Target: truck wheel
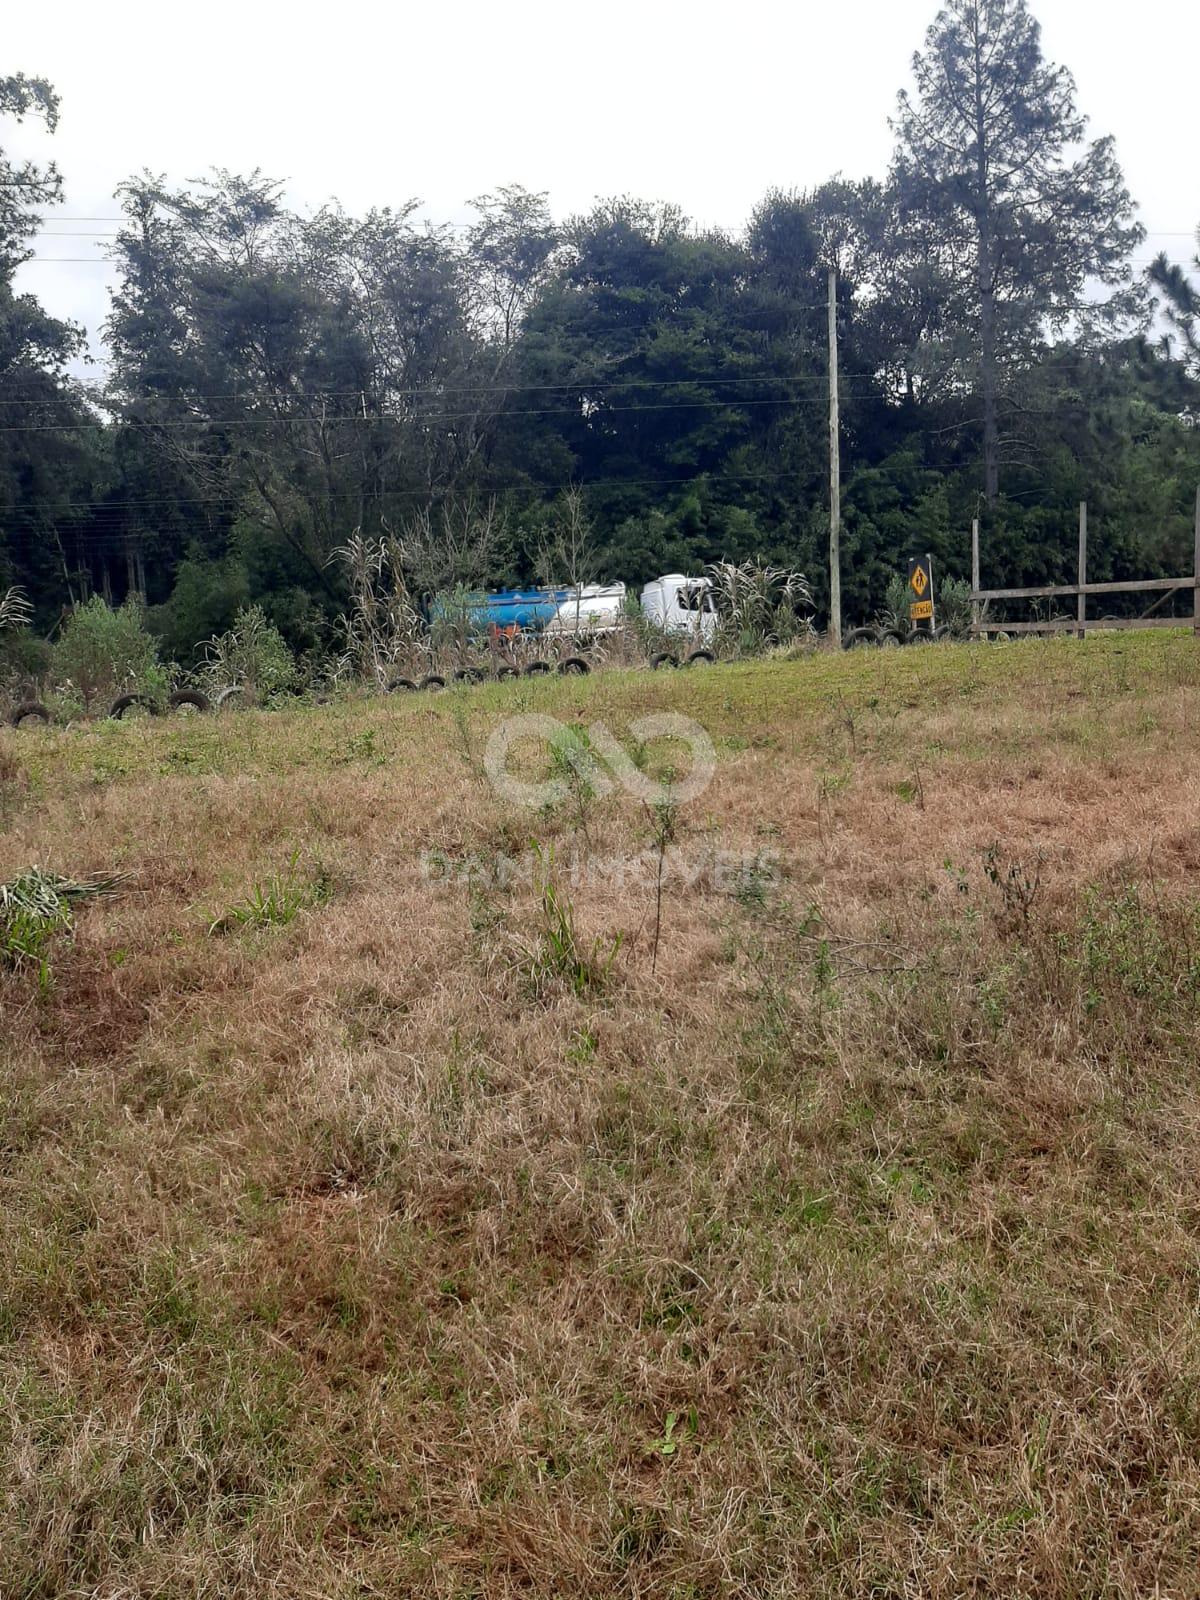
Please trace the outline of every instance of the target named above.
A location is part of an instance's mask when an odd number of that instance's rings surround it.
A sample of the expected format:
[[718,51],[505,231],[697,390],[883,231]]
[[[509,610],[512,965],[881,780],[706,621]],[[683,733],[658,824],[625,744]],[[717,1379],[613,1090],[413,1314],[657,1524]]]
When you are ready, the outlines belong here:
[[177,711],[183,708],[191,708],[201,714],[206,714],[210,712],[211,706],[209,699],[203,693],[193,690],[182,690],[173,694],[168,701],[168,710]]
[[443,677],[437,674],[428,674],[421,681],[419,687],[422,691],[428,691],[439,692],[445,688],[445,681]]
[[591,670],[590,664],[581,656],[572,656],[564,659],[560,664],[558,670],[560,675],[588,675]]
[[10,725],[14,728],[19,728],[26,722],[31,722],[35,721],[50,724],[51,716],[49,709],[43,704],[38,702],[27,702],[17,706],[11,714],[9,719]]
[[878,630],[872,627],[861,627],[849,631],[843,638],[843,649],[850,650],[871,646],[877,646],[880,642],[880,636]]
[[135,708],[145,710],[152,716],[158,715],[158,707],[148,697],[135,693],[131,693],[119,697],[113,704],[109,712],[109,718],[118,720],[122,719],[127,711]]
[[686,659],[683,665],[690,666],[700,665],[707,666],[715,664],[715,655],[707,649],[696,649]]
[[673,654],[665,652],[654,656],[650,662],[651,670],[673,669],[677,668],[679,663]]
[[387,684],[385,691],[389,694],[400,692],[415,692],[418,687],[417,683],[406,677],[398,677]]
[[552,669],[550,663],[545,661],[534,661],[527,665],[524,670],[524,675],[528,677],[549,675]]

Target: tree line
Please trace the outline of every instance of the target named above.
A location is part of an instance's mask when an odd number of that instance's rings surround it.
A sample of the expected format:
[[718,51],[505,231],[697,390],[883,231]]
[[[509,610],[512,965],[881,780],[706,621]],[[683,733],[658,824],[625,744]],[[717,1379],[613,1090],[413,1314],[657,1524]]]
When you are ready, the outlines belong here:
[[[1200,279],[1163,259],[1144,271],[1135,256],[1144,239],[1111,139],[1090,137],[1069,71],[1047,61],[1027,0],[950,0],[932,23],[892,117],[896,149],[886,177],[767,194],[739,234],[696,228],[676,207],[618,196],[558,225],[545,196],[514,185],[478,198],[463,229],[423,221],[416,201],[352,216],[335,204],[302,216],[269,177],[222,172],[179,188],[148,172],[122,185],[104,384],[70,377],[85,336],[13,287],[41,219],[64,199],[57,169],[0,156],[0,591],[19,585],[44,628],[91,596],[144,598],[151,627],[180,660],[254,602],[297,650],[318,648],[347,599],[335,554],[355,529],[424,553],[415,588],[605,577],[637,583],[661,572],[756,556],[805,571],[820,617],[828,596],[827,282],[836,269],[842,405],[844,610],[851,621],[871,614],[909,553],[931,551],[945,572],[965,574],[971,518],[983,519],[985,577],[1032,583],[1070,579],[1074,504],[1090,501],[1094,580],[1189,570],[1200,453]],[[58,98],[45,80],[0,78],[0,117],[58,120]]]

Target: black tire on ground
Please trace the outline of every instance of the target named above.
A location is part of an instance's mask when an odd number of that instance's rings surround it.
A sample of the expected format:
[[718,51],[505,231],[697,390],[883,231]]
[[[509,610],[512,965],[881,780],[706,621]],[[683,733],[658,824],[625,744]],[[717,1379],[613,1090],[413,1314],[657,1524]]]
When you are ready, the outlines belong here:
[[590,664],[582,656],[571,656],[566,658],[559,664],[558,671],[560,675],[588,675],[591,670]]
[[715,664],[716,658],[713,652],[706,649],[696,649],[685,659],[684,666],[702,665],[706,666]]
[[445,679],[437,674],[428,674],[421,681],[419,685],[420,690],[437,692],[445,689]]
[[158,708],[152,700],[145,696],[135,693],[119,696],[113,704],[109,712],[109,718],[118,720],[122,719],[127,711],[136,708],[145,710],[151,715],[158,715]]
[[455,670],[454,677],[456,682],[477,684],[483,681],[484,675],[478,667],[467,667]]
[[847,650],[877,645],[880,640],[879,630],[873,627],[861,627],[850,630],[843,637],[843,648]]
[[929,645],[936,642],[935,635],[926,630],[920,630],[914,629],[906,641],[909,646],[922,645]]
[[509,666],[502,666],[497,669],[495,677],[497,681],[518,677],[519,674],[516,668]]
[[214,704],[216,709],[221,710],[231,699],[244,697],[244,689],[240,684],[223,687],[216,695]]
[[895,649],[903,646],[905,639],[901,632],[896,629],[881,629],[878,634],[877,642],[880,649]]
[[400,692],[415,692],[418,687],[417,683],[406,677],[401,676],[390,681],[386,686],[386,693],[390,694]]
[[657,671],[665,668],[674,670],[679,664],[677,658],[669,652],[664,652],[653,657],[650,663],[651,670]]
[[176,711],[182,708],[191,708],[202,714],[208,714],[211,710],[211,704],[207,696],[197,690],[181,690],[171,695],[168,702],[168,710]]
[[50,724],[51,716],[49,709],[43,704],[39,702],[25,702],[17,706],[11,714],[9,719],[10,725],[14,728],[19,728],[27,721],[39,721],[46,724]]
[[550,663],[546,661],[535,661],[528,664],[524,669],[524,675],[528,677],[549,675],[552,669]]

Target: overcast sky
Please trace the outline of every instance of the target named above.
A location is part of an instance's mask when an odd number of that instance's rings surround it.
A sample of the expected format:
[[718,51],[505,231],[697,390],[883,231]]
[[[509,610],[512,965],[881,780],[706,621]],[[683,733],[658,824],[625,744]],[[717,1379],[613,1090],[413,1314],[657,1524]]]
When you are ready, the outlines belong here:
[[[66,201],[37,242],[38,260],[21,277],[54,313],[85,323],[95,340],[108,305],[104,239],[67,236],[112,231],[114,187],[145,167],[180,182],[216,166],[280,177],[296,207],[313,210],[333,196],[354,212],[419,196],[432,218],[461,220],[469,197],[511,181],[547,191],[560,218],[615,192],[676,201],[698,222],[737,230],[768,187],[808,188],[839,172],[848,177],[885,174],[891,143],[887,120],[937,0],[842,0],[832,5],[704,0],[524,0],[333,6],[308,0],[208,0],[203,6],[74,0],[39,6],[9,2],[0,69],[50,77],[62,97],[62,121],[54,139],[5,123],[0,141],[16,154],[55,155],[66,179]],[[1071,67],[1094,134],[1111,132],[1151,239],[1138,259],[1161,247],[1182,262],[1200,215],[1194,88],[1200,53],[1200,7],[1191,0],[1143,0],[1133,12],[1085,0],[1034,0],[1048,56]]]

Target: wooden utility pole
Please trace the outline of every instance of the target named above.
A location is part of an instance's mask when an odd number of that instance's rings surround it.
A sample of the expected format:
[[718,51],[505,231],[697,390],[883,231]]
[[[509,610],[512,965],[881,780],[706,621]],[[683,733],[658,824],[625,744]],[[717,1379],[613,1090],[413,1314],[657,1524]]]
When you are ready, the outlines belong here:
[[1088,522],[1087,501],[1080,503],[1079,514],[1079,542],[1078,575],[1079,592],[1077,606],[1077,619],[1079,626],[1079,638],[1086,638],[1086,627],[1087,597],[1084,591],[1087,581],[1087,558]]
[[[972,549],[971,553],[972,569],[971,585],[973,596],[979,592],[981,587],[980,522],[977,517],[972,523]],[[981,607],[979,602],[972,599],[972,636],[978,637],[981,618]]]
[[1200,639],[1200,487],[1198,487],[1196,497],[1195,522],[1195,548],[1193,574],[1195,583],[1194,596],[1194,635]]
[[840,526],[841,522],[839,384],[837,319],[837,269],[830,269],[828,276],[828,339],[829,343],[830,435],[830,633],[835,645],[840,648],[842,641],[842,618],[840,552]]

